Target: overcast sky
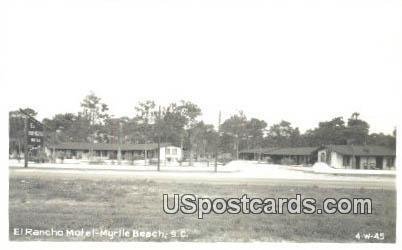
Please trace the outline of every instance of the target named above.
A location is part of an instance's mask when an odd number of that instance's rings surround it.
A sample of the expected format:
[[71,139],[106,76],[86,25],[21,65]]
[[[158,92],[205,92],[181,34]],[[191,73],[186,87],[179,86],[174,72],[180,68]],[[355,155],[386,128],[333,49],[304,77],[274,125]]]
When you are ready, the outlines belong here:
[[9,2],[1,20],[5,22],[5,50],[1,50],[5,72],[2,76],[8,95],[5,101],[9,110],[29,106],[38,111],[41,118],[64,112],[78,112],[80,101],[92,90],[108,104],[113,115],[120,116],[133,116],[135,103],[151,98],[162,104],[183,99],[195,102],[202,108],[204,121],[216,124],[220,109],[224,119],[241,109],[249,116],[263,119],[270,125],[284,119],[303,130],[317,126],[318,122],[341,116],[346,118],[356,111],[371,125],[371,132],[391,133],[397,123],[396,117],[400,115],[401,100],[398,85],[402,83],[402,18],[400,1],[381,0],[375,1],[338,0],[334,1],[200,1],[118,1],[106,0],[36,1],[35,5],[29,0]]

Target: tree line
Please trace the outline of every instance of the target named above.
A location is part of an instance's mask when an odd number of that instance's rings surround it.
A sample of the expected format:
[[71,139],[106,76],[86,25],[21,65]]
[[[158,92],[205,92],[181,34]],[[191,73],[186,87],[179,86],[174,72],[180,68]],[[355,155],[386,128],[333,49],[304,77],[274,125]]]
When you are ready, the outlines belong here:
[[[217,151],[221,155],[236,159],[241,150],[258,148],[273,147],[319,146],[332,144],[379,145],[392,148],[396,148],[396,130],[390,135],[379,133],[369,133],[369,124],[360,118],[358,113],[353,113],[346,121],[341,117],[336,117],[329,121],[319,122],[318,127],[310,129],[302,133],[288,121],[281,121],[268,127],[267,122],[253,117],[249,118],[242,112],[234,114],[222,122],[219,128],[211,124],[207,124],[200,120],[202,112],[199,106],[189,101],[182,101],[162,106],[151,100],[140,102],[133,108],[133,117],[115,117],[110,114],[109,107],[102,99],[91,92],[81,102],[81,109],[76,113],[60,113],[51,118],[42,119],[45,129],[45,142],[49,145],[65,142],[112,143],[130,144],[151,143],[159,142],[172,144],[183,148],[190,160],[195,159],[212,158]],[[23,152],[24,142],[24,115],[19,111],[9,111],[9,125],[10,153]],[[24,108],[24,112],[36,117],[38,112],[30,108]]]

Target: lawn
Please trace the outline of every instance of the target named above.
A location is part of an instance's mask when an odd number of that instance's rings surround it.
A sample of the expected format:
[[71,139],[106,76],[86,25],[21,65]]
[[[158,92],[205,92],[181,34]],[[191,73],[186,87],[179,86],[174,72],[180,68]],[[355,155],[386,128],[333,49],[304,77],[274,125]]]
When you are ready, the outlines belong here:
[[[233,241],[237,242],[262,241],[276,242],[280,241],[295,242],[395,242],[396,206],[396,191],[390,190],[359,188],[337,188],[314,185],[294,185],[290,182],[280,185],[226,184],[198,182],[192,183],[175,180],[162,182],[135,178],[108,178],[92,175],[85,177],[66,176],[61,174],[20,174],[16,175],[11,172],[9,187],[9,226],[10,240],[37,240],[70,241],[82,240],[97,241],[107,241],[111,239],[102,236],[86,237],[79,235],[73,237],[64,235],[59,237],[14,235],[14,228],[31,229],[79,230],[104,229],[114,230],[123,229],[127,230],[173,232],[185,232],[184,237],[153,238],[137,237],[114,237],[112,241]],[[280,215],[258,214],[226,214],[220,215],[210,214],[200,221],[195,214],[187,215],[179,213],[172,215],[165,214],[162,209],[162,193],[195,194],[200,197],[239,197],[246,193],[249,197],[294,197],[298,193],[305,197],[312,197],[321,202],[327,197],[370,197],[373,203],[373,215],[327,215],[323,214],[303,215],[284,214]],[[355,235],[359,233],[384,233],[385,239],[381,241],[375,239],[365,240],[356,240]]]

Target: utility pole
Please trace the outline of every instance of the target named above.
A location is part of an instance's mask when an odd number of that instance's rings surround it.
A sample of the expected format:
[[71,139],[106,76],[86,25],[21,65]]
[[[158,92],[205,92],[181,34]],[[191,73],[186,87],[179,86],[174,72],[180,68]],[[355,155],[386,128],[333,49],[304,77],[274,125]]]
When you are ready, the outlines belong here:
[[119,130],[118,133],[118,151],[117,155],[118,161],[118,165],[122,164],[121,163],[122,155],[121,151],[122,137],[122,125],[123,125],[120,119],[118,121]]
[[218,126],[218,138],[215,150],[215,159],[214,168],[214,172],[217,172],[218,154],[218,150],[220,139],[220,132],[221,116],[221,111],[219,111]]
[[57,129],[52,135],[53,139],[53,143],[52,158],[52,163],[56,163],[56,147],[55,149],[56,145],[57,135]]
[[189,166],[193,166],[193,158],[192,145],[191,130],[189,127],[188,131],[189,147]]
[[30,117],[26,116],[24,122],[24,167],[27,168],[28,166],[28,155],[29,151],[28,146],[28,132],[29,118]]
[[157,127],[158,143],[158,154],[157,169],[158,173],[160,170],[160,150],[161,152],[160,147],[160,123],[161,111],[161,107],[159,106],[158,116],[157,123]]

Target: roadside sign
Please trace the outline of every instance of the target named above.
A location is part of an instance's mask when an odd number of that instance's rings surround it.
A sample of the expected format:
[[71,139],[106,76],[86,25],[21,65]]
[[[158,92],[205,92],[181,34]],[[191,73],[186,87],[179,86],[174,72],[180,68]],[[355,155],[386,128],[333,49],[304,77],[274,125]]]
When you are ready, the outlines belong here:
[[44,129],[43,128],[43,124],[32,118],[29,118],[28,120],[27,137],[27,141],[28,145],[36,148],[37,147],[43,147],[43,138],[44,132],[43,134]]
[[24,156],[24,167],[27,168],[28,166],[28,156],[30,149],[37,149],[44,146],[44,128],[43,124],[25,112],[21,109],[20,108],[20,112],[25,115],[25,119],[24,130],[25,135]]

